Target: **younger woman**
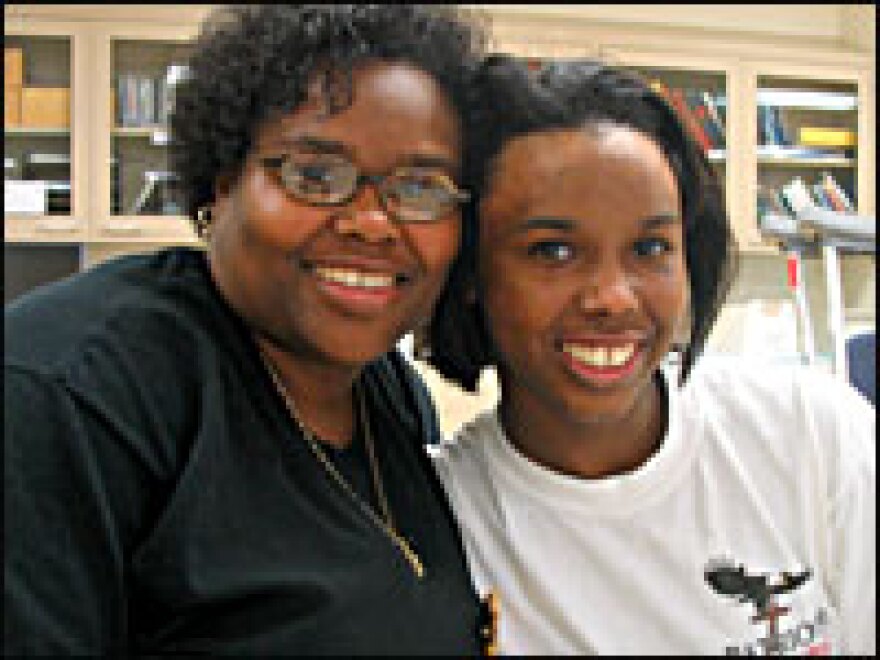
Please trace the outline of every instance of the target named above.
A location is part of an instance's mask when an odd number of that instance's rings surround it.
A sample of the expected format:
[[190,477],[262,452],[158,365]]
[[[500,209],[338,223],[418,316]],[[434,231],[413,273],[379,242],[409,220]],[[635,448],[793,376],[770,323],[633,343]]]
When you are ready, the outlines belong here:
[[[733,246],[722,195],[713,170],[669,107],[639,78],[602,65],[559,65],[534,76],[515,63],[497,59],[486,71],[492,133],[484,136],[492,162],[483,176],[478,246],[462,264],[432,326],[433,363],[445,374],[472,389],[482,366],[497,366],[502,392],[500,407],[477,418],[435,457],[461,525],[478,589],[498,595],[499,651],[516,654],[875,653],[875,491],[874,414],[867,402],[842,382],[808,371],[761,367],[694,367],[730,283]],[[662,365],[669,352],[684,345],[678,380]]]

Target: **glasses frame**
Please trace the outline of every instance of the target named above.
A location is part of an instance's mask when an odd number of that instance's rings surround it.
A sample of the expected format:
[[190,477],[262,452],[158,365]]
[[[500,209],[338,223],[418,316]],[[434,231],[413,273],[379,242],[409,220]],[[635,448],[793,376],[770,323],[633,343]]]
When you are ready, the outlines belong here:
[[386,188],[386,182],[413,168],[403,166],[385,174],[364,174],[359,171],[357,166],[347,159],[339,158],[340,162],[349,166],[353,175],[350,189],[329,200],[317,200],[308,198],[289,184],[284,170],[286,165],[293,162],[291,153],[272,156],[263,156],[258,159],[262,166],[276,171],[285,191],[297,200],[309,205],[319,207],[340,206],[350,203],[366,183],[374,186],[384,210],[399,223],[416,224],[425,224],[438,222],[458,205],[464,204],[472,198],[470,192],[461,189],[449,178],[449,206],[427,218],[417,218],[400,213],[399,209],[389,208],[388,199],[389,194]]

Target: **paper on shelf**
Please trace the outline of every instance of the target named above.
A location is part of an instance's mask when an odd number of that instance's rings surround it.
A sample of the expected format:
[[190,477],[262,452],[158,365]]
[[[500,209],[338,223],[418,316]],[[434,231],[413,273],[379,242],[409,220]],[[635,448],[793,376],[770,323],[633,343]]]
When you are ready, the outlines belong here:
[[6,180],[4,194],[4,213],[16,213],[46,215],[47,211],[47,187],[46,182],[41,180],[27,181]]

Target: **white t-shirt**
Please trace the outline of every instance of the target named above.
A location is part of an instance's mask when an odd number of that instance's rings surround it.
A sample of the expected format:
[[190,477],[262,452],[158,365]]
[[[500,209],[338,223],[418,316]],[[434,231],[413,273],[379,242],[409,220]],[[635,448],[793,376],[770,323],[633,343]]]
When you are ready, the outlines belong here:
[[[497,410],[485,412],[432,454],[459,521],[478,591],[494,591],[500,598],[499,652],[511,654],[761,654],[776,650],[792,654],[876,653],[875,410],[854,390],[822,373],[790,368],[747,369],[723,365],[696,369],[683,390],[668,384],[669,424],[661,448],[634,473],[592,480],[568,477],[533,463],[510,445],[499,425]],[[728,577],[718,594],[703,575],[708,568]],[[810,570],[810,576],[795,588],[782,573],[801,575]]]

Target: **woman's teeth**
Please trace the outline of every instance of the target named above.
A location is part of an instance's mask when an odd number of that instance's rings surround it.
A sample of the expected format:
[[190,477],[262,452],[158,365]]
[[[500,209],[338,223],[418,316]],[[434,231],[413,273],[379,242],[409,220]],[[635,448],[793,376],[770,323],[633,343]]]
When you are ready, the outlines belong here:
[[567,344],[563,346],[563,351],[578,361],[593,367],[602,368],[622,366],[628,362],[636,351],[635,343],[617,347],[591,347]]
[[334,268],[315,268],[315,272],[318,277],[326,281],[337,283],[352,287],[371,288],[377,288],[390,287],[394,285],[395,279],[392,275],[376,274],[369,274],[357,271]]

